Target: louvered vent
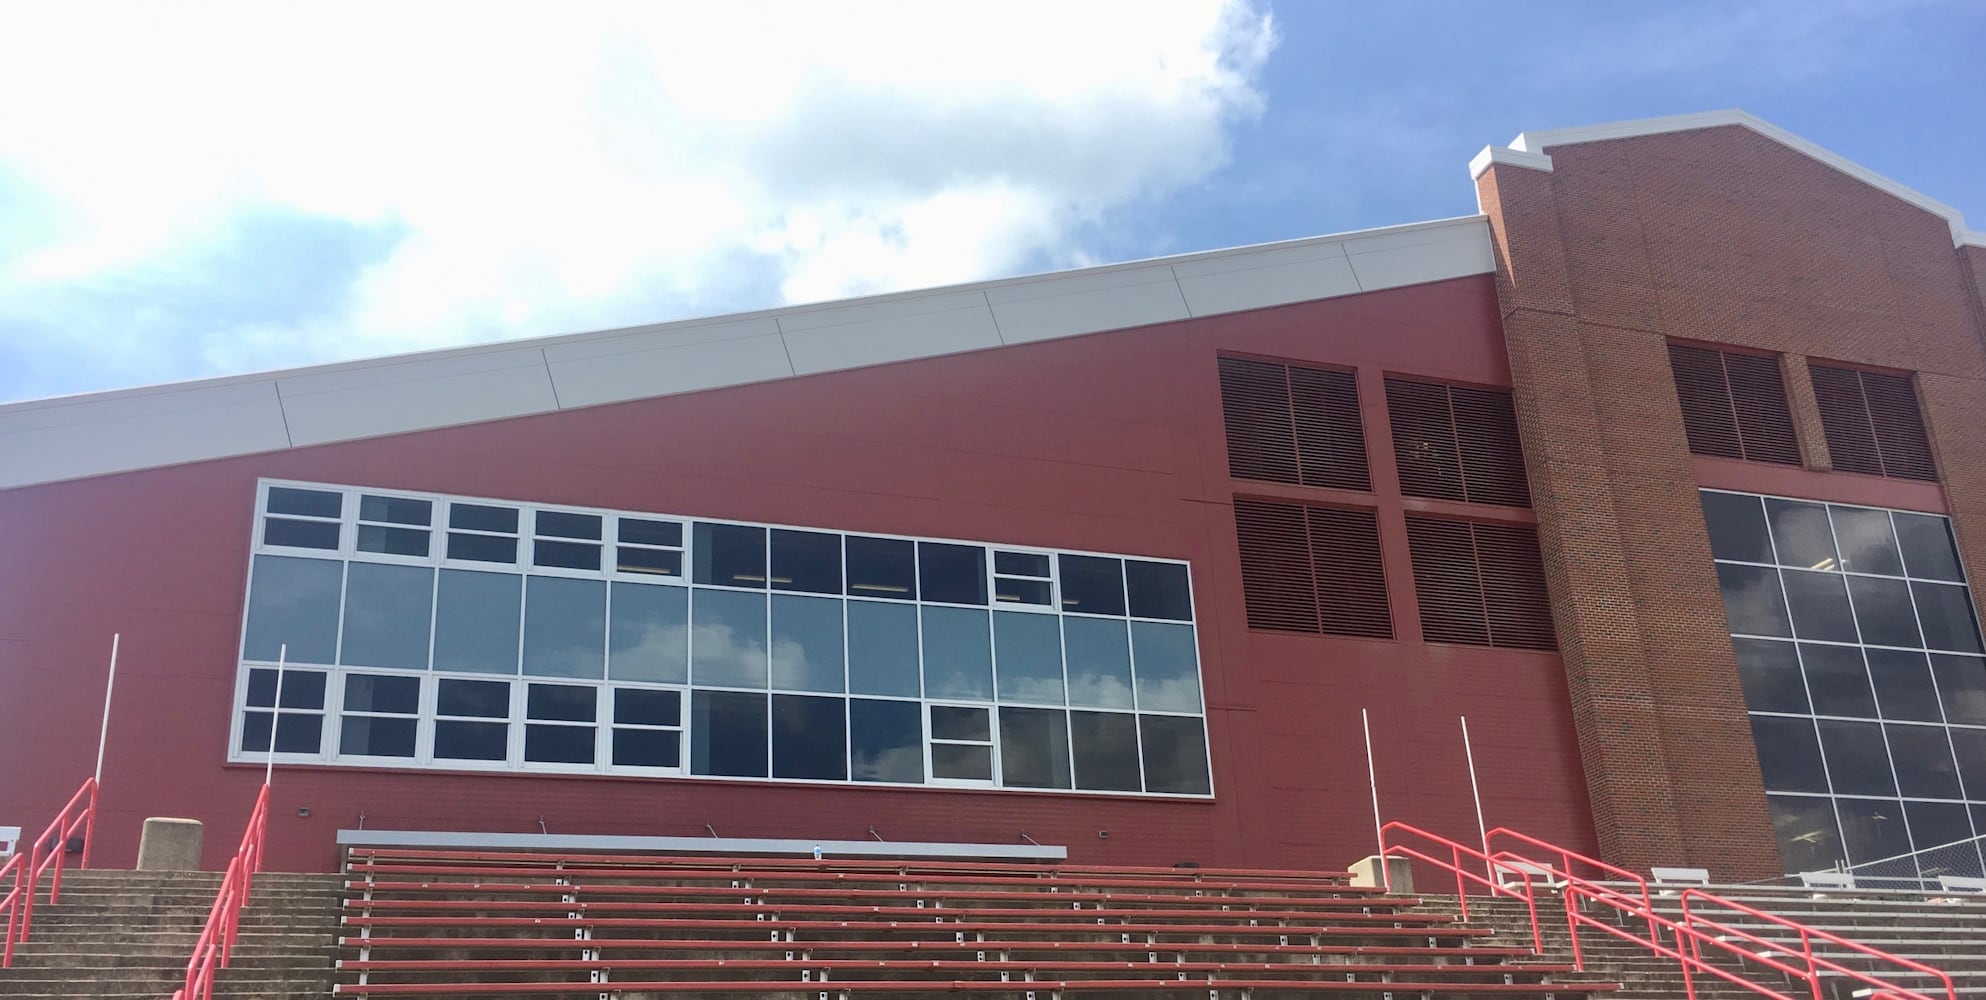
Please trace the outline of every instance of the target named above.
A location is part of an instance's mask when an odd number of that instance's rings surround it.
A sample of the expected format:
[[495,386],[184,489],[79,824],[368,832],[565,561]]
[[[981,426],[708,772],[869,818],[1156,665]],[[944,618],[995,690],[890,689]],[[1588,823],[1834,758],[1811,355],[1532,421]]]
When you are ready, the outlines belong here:
[[1800,457],[1777,358],[1674,344],[1668,350],[1689,446],[1692,453],[1782,464],[1799,464]]
[[1423,633],[1427,641],[1511,648],[1552,649],[1556,646],[1535,530],[1529,527],[1449,520],[1410,515],[1406,518]]
[[1390,378],[1386,380],[1387,401],[1403,495],[1510,506],[1528,506],[1530,499],[1512,401],[1508,392]]
[[1836,470],[1923,480],[1936,480],[1937,473],[1912,381],[1906,376],[1810,364],[1809,369],[1832,462]]
[[1242,497],[1234,499],[1248,621],[1250,628],[1380,638],[1392,637],[1390,610],[1374,513]]
[[1248,359],[1222,357],[1219,361],[1223,408],[1231,476],[1236,478],[1368,492],[1370,483],[1355,377],[1351,373]]

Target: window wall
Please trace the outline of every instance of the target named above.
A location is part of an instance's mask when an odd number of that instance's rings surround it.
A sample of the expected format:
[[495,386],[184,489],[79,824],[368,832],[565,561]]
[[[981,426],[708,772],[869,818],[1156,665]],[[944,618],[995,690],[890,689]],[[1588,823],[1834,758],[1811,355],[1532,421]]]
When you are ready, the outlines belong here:
[[[1869,863],[1966,840],[1986,831],[1986,662],[1968,588],[1947,519],[1936,515],[1703,490],[1701,499],[1783,860],[1791,872]],[[1978,845],[1969,843],[1878,866],[1872,874],[1907,878],[1980,873]]]
[[261,484],[230,757],[260,761],[272,744],[278,760],[400,767],[845,782],[1206,796],[1211,789],[1188,565],[1181,562],[933,539],[895,537],[297,483]]

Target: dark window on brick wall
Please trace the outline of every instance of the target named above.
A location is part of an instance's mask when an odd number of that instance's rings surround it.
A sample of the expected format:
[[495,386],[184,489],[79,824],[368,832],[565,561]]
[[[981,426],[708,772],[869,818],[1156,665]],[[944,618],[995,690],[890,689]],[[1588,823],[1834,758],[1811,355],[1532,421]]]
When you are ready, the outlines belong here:
[[1387,378],[1386,395],[1403,495],[1510,506],[1529,506],[1530,499],[1511,395],[1502,391]]
[[1532,527],[1410,516],[1406,519],[1423,634],[1426,641],[1527,649],[1553,649],[1556,645],[1536,533]]
[[1915,390],[1909,377],[1810,364],[1809,368],[1833,466],[1836,470],[1933,481],[1937,475]]
[[1231,475],[1235,478],[1361,491],[1371,489],[1355,377],[1353,373],[1248,359],[1224,357],[1219,360],[1221,392]]
[[1391,639],[1393,631],[1374,511],[1321,507],[1238,496],[1234,501],[1248,622],[1250,628]]
[[1675,344],[1669,346],[1670,361],[1691,452],[1699,454],[1793,465],[1800,464],[1800,455],[1777,358]]

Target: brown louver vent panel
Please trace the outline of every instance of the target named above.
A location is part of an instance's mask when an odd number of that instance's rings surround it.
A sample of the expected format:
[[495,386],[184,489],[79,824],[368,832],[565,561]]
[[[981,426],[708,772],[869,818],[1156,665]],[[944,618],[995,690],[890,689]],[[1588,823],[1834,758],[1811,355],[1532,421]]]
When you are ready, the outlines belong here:
[[1355,377],[1350,373],[1224,356],[1218,360],[1231,475],[1235,478],[1362,491],[1371,489]]
[[1810,372],[1832,462],[1835,470],[1935,481],[1937,474],[1913,385],[1908,377],[1810,364]]
[[1742,459],[1743,454],[1720,353],[1712,350],[1671,344],[1669,348],[1670,359],[1691,453]]
[[1502,525],[1408,516],[1407,523],[1424,638],[1428,641],[1512,648],[1553,649],[1556,645],[1535,529],[1526,526]]
[[1403,495],[1510,506],[1529,506],[1530,499],[1511,396],[1507,392],[1390,378],[1386,380],[1387,401]]
[[1374,512],[1329,508],[1237,496],[1235,510],[1248,623],[1250,628],[1390,639],[1393,632]]
[[1777,358],[1672,344],[1668,351],[1689,444],[1692,453],[1782,464],[1799,465],[1800,455]]

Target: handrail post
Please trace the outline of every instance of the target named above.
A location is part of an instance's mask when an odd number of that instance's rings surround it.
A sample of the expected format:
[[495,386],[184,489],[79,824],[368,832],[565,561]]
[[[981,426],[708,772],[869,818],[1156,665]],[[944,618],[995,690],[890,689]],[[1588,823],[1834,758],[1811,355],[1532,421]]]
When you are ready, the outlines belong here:
[[1562,892],[1567,918],[1568,929],[1575,969],[1584,972],[1583,953],[1579,939],[1575,910],[1574,887],[1568,885]]
[[1461,870],[1459,848],[1451,843],[1451,868],[1455,871],[1460,915],[1465,921],[1469,916],[1466,886]]
[[25,875],[25,883],[16,905],[20,917],[18,930],[11,938],[16,941],[25,940],[31,932],[35,892],[38,883],[41,858],[40,837],[30,849],[28,862],[25,868],[20,870],[20,874]]
[[94,827],[97,816],[99,784],[98,778],[89,779],[89,795],[83,837],[83,848],[78,867],[82,869],[89,869],[94,843]]
[[[1696,1000],[1691,959],[1692,952],[1686,952],[1683,945],[1685,937],[1682,926],[1678,926],[1675,931],[1679,964],[1682,974],[1687,1000]],[[1695,935],[1690,935],[1689,940],[1693,950],[1695,945]],[[1651,923],[1651,929],[1655,926]]]
[[1800,937],[1803,954],[1807,963],[1809,984],[1813,1000],[1824,1000],[1820,986],[1819,973],[1810,933],[1803,925],[1800,929]]

